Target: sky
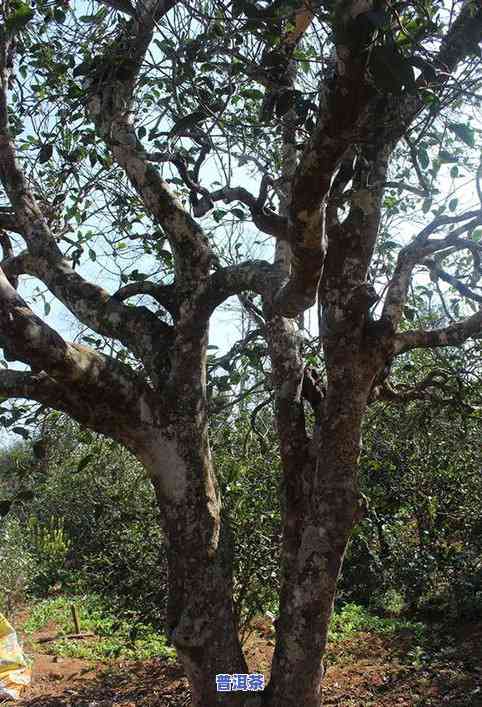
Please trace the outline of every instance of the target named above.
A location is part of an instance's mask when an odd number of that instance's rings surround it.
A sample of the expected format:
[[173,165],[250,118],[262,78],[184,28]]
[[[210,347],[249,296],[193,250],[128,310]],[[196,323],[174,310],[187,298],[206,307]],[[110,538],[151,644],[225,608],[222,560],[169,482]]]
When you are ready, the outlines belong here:
[[[36,313],[68,340],[74,340],[79,335],[79,325],[61,303],[47,294],[44,298],[36,292],[37,282],[31,278],[24,282],[20,291]],[[232,298],[215,312],[210,326],[210,344],[218,347],[220,355],[230,348],[240,335],[242,326],[237,300]],[[105,266],[109,263],[99,250],[96,262],[84,259],[80,271],[86,278],[99,283],[109,291],[114,292],[119,286],[119,275],[111,268],[110,274]],[[466,179],[460,179],[453,185],[449,176],[451,165],[447,164],[442,169],[445,173],[443,180],[444,191],[449,191],[454,185],[459,199],[459,208],[474,204],[474,192],[473,183],[468,187]],[[259,182],[253,178],[247,169],[241,166],[235,169],[232,184],[240,184],[256,194]],[[203,169],[202,177],[205,184],[223,179],[212,161]],[[254,248],[253,256],[270,259],[273,247],[271,242],[265,241]],[[407,241],[419,228],[418,224],[405,223],[403,233],[397,235],[401,241]],[[136,260],[135,265],[139,270],[147,272],[153,269],[153,264],[146,255],[142,260]],[[311,332],[315,335],[317,318],[313,309],[306,315],[305,320]],[[13,439],[12,433],[0,429],[0,445]],[[251,235],[247,228],[248,240],[253,243],[257,235]],[[45,318],[45,301],[50,307],[50,313]],[[94,220],[90,225],[95,227],[99,225]],[[423,282],[426,277],[419,276]],[[447,198],[443,193],[440,198]],[[87,4],[80,2],[81,7]]]

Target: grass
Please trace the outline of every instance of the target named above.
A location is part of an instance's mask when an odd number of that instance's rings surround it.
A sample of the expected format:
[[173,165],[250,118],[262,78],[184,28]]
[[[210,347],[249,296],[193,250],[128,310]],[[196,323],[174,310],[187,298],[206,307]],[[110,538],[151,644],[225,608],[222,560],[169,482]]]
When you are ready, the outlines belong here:
[[[95,633],[97,638],[93,640],[60,639],[47,645],[50,652],[63,657],[71,657],[99,661],[119,658],[141,660],[159,656],[168,657],[175,657],[175,649],[167,646],[166,638],[151,626],[113,615],[104,601],[97,594],[71,597],[65,596],[44,600],[34,605],[23,627],[26,634],[33,634],[44,629],[49,623],[56,626],[51,630],[61,635],[73,633],[74,629],[70,607],[75,604],[80,615],[82,631]],[[369,632],[388,636],[400,633],[410,633],[417,642],[423,642],[427,627],[423,623],[410,621],[398,618],[383,618],[372,614],[364,607],[354,604],[347,604],[334,613],[329,630],[329,640],[334,643],[341,642],[361,632]]]
[[371,614],[368,610],[361,606],[354,604],[347,604],[334,613],[330,626],[329,633],[329,640],[333,642],[342,641],[359,632],[371,632],[386,635],[391,635],[403,632],[410,632],[416,639],[422,639],[426,630],[425,624],[419,622],[415,622],[397,618],[384,618]]
[[157,657],[175,657],[175,650],[167,645],[166,638],[151,626],[136,622],[130,622],[125,618],[112,615],[104,601],[96,595],[71,597],[64,596],[45,600],[34,605],[23,627],[24,633],[33,634],[43,629],[50,624],[56,625],[52,632],[65,635],[75,632],[70,608],[74,603],[79,611],[82,631],[95,633],[97,638],[76,640],[64,638],[47,644],[49,652],[62,657],[69,657],[100,661],[119,658],[141,660]]

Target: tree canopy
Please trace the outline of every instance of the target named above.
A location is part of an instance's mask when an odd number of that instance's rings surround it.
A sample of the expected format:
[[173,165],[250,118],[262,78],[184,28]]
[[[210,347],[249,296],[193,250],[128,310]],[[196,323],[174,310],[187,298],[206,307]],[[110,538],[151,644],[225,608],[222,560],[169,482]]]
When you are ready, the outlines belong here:
[[[6,363],[0,374],[0,395],[64,411],[83,424],[126,445],[148,469],[154,484],[169,545],[170,595],[168,609],[170,632],[191,680],[194,705],[217,704],[213,674],[245,671],[232,604],[232,546],[229,528],[222,518],[220,490],[210,453],[208,430],[213,400],[223,406],[233,385],[236,399],[269,356],[268,388],[273,392],[283,471],[283,570],[275,658],[264,704],[318,706],[323,654],[337,580],[349,535],[364,511],[357,474],[363,420],[368,404],[381,399],[404,402],[441,387],[437,370],[398,388],[388,382],[393,360],[415,350],[464,345],[482,333],[480,273],[482,206],[479,117],[482,8],[476,0],[361,0],[290,0],[187,3],[165,0],[53,3],[4,0],[0,40],[0,174],[1,184],[0,340]],[[209,322],[216,309],[235,296],[256,328],[228,354],[251,351],[243,375],[230,355],[208,356]],[[316,303],[319,323],[318,341],[303,343],[303,312]],[[75,324],[73,340],[58,322],[61,311]],[[295,678],[302,672],[306,679],[301,696]],[[222,704],[242,704],[239,694]]]

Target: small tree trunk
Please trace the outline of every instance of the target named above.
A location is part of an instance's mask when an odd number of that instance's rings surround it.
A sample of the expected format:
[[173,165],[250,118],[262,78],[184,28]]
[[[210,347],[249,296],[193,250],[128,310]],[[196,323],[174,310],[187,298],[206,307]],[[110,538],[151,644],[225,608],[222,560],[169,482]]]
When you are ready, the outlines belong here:
[[143,451],[142,457],[151,474],[160,508],[168,544],[169,588],[167,624],[171,640],[185,669],[190,683],[192,707],[239,707],[244,704],[242,692],[223,693],[216,690],[216,674],[248,673],[238,636],[234,615],[232,595],[232,544],[228,528],[221,524],[220,502],[214,477],[206,436],[189,420],[180,420],[173,437],[156,441]]

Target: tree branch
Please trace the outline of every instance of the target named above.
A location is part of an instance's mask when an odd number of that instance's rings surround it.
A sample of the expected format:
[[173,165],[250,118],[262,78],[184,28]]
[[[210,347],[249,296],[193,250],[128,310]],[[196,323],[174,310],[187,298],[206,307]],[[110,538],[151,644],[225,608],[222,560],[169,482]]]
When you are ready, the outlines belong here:
[[269,298],[279,289],[284,278],[283,273],[275,266],[259,259],[221,268],[211,275],[202,289],[196,301],[195,307],[196,317],[206,320],[219,305],[231,296],[250,291]]
[[450,284],[463,296],[477,302],[482,303],[482,296],[474,292],[466,285],[457,278],[444,270],[433,260],[425,259],[423,262],[427,267],[435,278],[439,278],[445,282]]
[[200,217],[208,213],[212,206],[212,202],[221,201],[228,203],[235,201],[245,204],[249,209],[254,223],[259,230],[265,233],[281,240],[285,240],[288,238],[287,231],[287,223],[285,219],[271,210],[264,208],[264,205],[260,205],[260,199],[255,197],[243,187],[226,187],[209,193],[200,200],[194,210],[195,215]]
[[25,302],[10,284],[0,268],[0,343],[8,359],[21,361],[31,367],[34,373],[45,372],[58,384],[67,386],[83,396],[90,397],[91,404],[100,408],[105,407],[103,414],[108,410],[118,410],[120,405],[127,406],[140,398],[151,395],[150,390],[140,377],[129,367],[87,347],[66,342],[60,335],[33,313]]
[[394,338],[394,355],[398,355],[407,351],[417,348],[433,348],[441,346],[459,346],[470,338],[479,338],[482,334],[482,309],[472,316],[445,328],[437,329],[431,331],[419,330],[415,330],[398,333]]
[[153,36],[153,30],[158,19],[176,4],[177,0],[150,2],[140,0],[136,9],[136,18],[127,24],[119,24],[119,35],[106,49],[100,63],[102,70],[89,73],[88,110],[99,135],[104,139],[118,165],[123,168],[149,213],[163,229],[171,245],[175,258],[177,287],[192,288],[193,283],[206,275],[216,258],[201,228],[171,191],[154,166],[150,164],[142,144],[138,138],[133,123],[133,106],[134,92],[138,75]]
[[169,312],[174,319],[177,317],[178,309],[175,292],[175,285],[161,285],[149,281],[143,280],[130,283],[114,293],[113,298],[122,301],[137,295],[148,295],[152,297],[163,307]]
[[[482,211],[473,211],[455,216],[440,216],[424,227],[411,243],[401,249],[391,282],[388,288],[382,313],[381,320],[389,324],[394,332],[400,321],[407,298],[412,273],[416,263],[422,263],[426,257],[438,251],[456,244],[461,235],[472,230],[482,222]],[[462,222],[463,220],[468,222],[453,230],[446,238],[437,240],[430,240],[430,236],[444,226]]]
[[129,307],[114,299],[102,288],[83,279],[72,267],[61,251],[36,200],[28,186],[25,177],[16,160],[14,147],[9,131],[7,101],[7,90],[9,71],[5,58],[7,51],[5,40],[0,52],[1,87],[0,92],[0,178],[16,213],[18,222],[28,247],[29,257],[24,254],[8,264],[9,269],[21,266],[24,271],[41,279],[58,299],[84,324],[100,334],[117,339],[137,353],[145,361],[150,363],[153,348],[158,351],[160,338],[167,346],[172,339],[171,329],[146,308]]

